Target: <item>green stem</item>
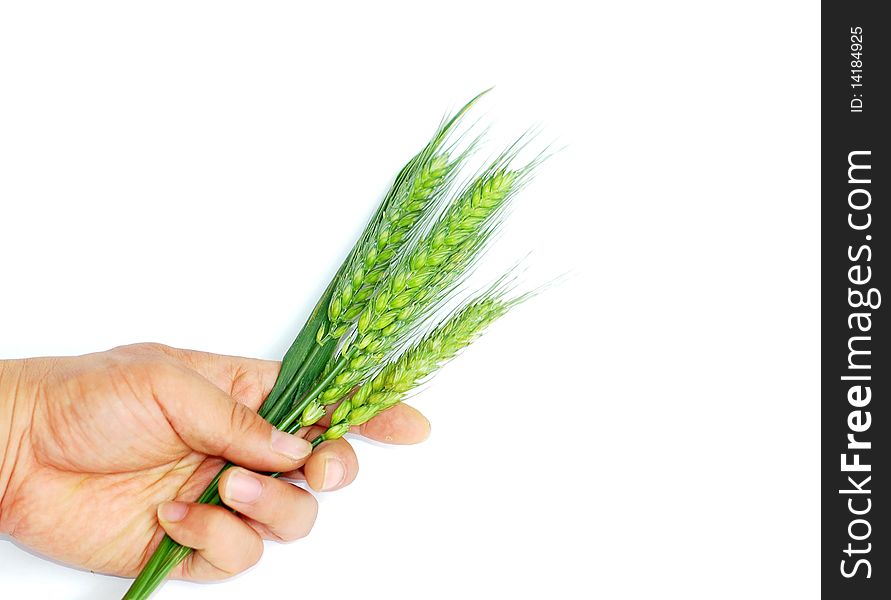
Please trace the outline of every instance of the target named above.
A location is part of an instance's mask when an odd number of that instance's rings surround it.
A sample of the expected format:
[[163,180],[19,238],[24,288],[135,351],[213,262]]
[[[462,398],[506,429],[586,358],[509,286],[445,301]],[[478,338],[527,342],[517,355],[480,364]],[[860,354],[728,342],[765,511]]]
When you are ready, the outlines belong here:
[[[351,357],[351,353],[347,353],[339,358],[328,375],[323,378],[318,384],[307,393],[304,397],[288,414],[281,422],[275,425],[280,429],[289,433],[294,433],[299,427],[299,423],[298,418],[311,401],[315,399],[346,366]],[[296,428],[291,426],[296,424]]]
[[313,360],[322,349],[322,344],[316,344],[308,355],[303,361],[298,371],[290,380],[288,385],[281,394],[267,410],[265,406],[260,412],[261,416],[275,415],[283,404],[287,402],[297,389],[308,370]]

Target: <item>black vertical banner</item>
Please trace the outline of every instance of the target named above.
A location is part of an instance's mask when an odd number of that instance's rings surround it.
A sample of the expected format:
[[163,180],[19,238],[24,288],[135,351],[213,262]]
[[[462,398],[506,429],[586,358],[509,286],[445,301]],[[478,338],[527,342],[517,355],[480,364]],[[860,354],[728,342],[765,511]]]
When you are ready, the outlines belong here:
[[821,384],[822,468],[821,495],[822,589],[827,598],[864,599],[891,599],[891,498],[888,494],[891,466],[887,448],[891,443],[891,313],[884,303],[891,302],[891,154],[888,150],[891,139],[886,113],[891,110],[887,81],[891,74],[891,24],[878,13],[883,3],[838,1],[822,3],[821,105],[822,141],[821,226],[822,230],[821,323]]

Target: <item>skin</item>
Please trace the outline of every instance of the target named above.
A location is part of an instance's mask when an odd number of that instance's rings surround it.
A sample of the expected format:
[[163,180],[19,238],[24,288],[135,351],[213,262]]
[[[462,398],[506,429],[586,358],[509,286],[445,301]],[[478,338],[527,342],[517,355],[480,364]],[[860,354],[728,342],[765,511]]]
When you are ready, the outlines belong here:
[[[140,344],[84,356],[0,361],[0,532],[47,556],[92,571],[135,577],[165,532],[180,543],[197,549],[170,574],[175,578],[206,581],[227,578],[256,564],[263,551],[262,539],[290,542],[308,535],[316,516],[317,503],[312,494],[283,480],[266,477],[256,472],[287,472],[286,478],[306,481],[314,491],[336,490],[352,482],[359,470],[355,453],[346,440],[323,442],[311,453],[308,441],[323,430],[316,426],[292,436],[275,430],[255,413],[279,374],[280,363],[176,349],[156,344]],[[399,404],[354,431],[371,439],[400,444],[421,442],[429,433],[429,422],[413,408]],[[236,511],[193,503],[223,464],[221,457],[242,466],[228,470],[218,485],[224,503]]]

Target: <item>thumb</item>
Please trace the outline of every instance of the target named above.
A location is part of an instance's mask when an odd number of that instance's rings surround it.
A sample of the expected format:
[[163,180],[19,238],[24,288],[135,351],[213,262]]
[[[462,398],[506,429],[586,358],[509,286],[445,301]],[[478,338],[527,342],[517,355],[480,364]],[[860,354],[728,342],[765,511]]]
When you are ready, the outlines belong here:
[[190,448],[205,454],[222,457],[232,462],[250,469],[270,471],[287,471],[301,466],[312,451],[312,445],[302,438],[280,431],[244,405],[237,402],[213,384],[188,369],[176,367],[177,373],[164,377],[157,384],[158,389],[157,399],[168,421],[179,436]]

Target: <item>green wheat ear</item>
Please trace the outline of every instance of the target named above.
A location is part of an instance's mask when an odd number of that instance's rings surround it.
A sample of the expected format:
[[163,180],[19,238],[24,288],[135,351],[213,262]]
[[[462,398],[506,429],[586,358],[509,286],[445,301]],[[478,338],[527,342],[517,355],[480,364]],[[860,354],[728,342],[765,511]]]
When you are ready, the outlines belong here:
[[323,344],[326,340],[339,338],[348,331],[352,323],[362,312],[375,289],[401,251],[437,210],[453,180],[479,141],[474,139],[461,153],[456,150],[463,136],[459,135],[450,143],[449,138],[466,113],[488,90],[468,101],[454,116],[443,122],[427,145],[402,169],[390,189],[380,211],[353,250],[347,266],[339,276],[327,309],[328,323],[322,325],[317,332],[317,341]]
[[463,134],[455,134],[455,130],[467,112],[486,92],[482,92],[466,104],[453,117],[444,119],[427,145],[400,170],[391,187],[329,285],[311,316],[284,358],[280,376],[259,413],[272,424],[292,423],[299,416],[299,423],[310,424],[322,416],[315,405],[309,406],[310,412],[304,416],[290,414],[305,401],[307,389],[325,369],[336,349],[338,340],[352,325],[351,321],[362,311],[377,282],[382,278],[406,244],[438,209],[440,203],[463,163],[479,142],[478,138],[459,151],[463,138]]
[[429,231],[411,245],[397,262],[369,299],[357,320],[356,337],[341,349],[346,364],[317,399],[323,405],[332,404],[343,397],[359,384],[384,360],[403,344],[407,335],[445,299],[456,284],[463,280],[484,248],[519,179],[519,172],[499,168],[490,170],[477,178],[453,200]]
[[508,299],[500,286],[494,286],[454,311],[452,315],[388,364],[350,398],[345,398],[332,415],[330,428],[321,436],[324,440],[336,439],[346,433],[350,427],[360,425],[401,401],[409,393],[465,348],[479,338],[491,324],[503,316],[513,307],[523,302],[530,297],[532,293]]
[[[485,250],[490,239],[498,229],[513,197],[523,186],[543,159],[542,155],[522,167],[514,169],[509,166],[531,137],[527,134],[496,158],[485,170],[470,181],[447,205],[442,213],[423,235],[411,241],[401,256],[397,258],[366,303],[356,322],[355,333],[342,344],[339,357],[333,358],[326,369],[327,376],[316,395],[304,400],[305,406],[297,405],[282,423],[283,427],[311,424],[320,418],[319,406],[334,404],[359,385],[411,337],[416,327],[439,308],[465,279]],[[305,408],[312,411],[312,417],[299,413]]]
[[[432,155],[422,166],[412,181],[407,186],[407,194],[385,211],[373,235],[363,242],[346,276],[339,282],[328,308],[328,316],[332,327],[327,336],[337,338],[344,334],[351,323],[363,310],[376,285],[386,272],[394,258],[409,239],[413,230],[441,196],[450,176],[456,172],[461,161],[450,162],[448,154]],[[320,341],[324,334],[320,332]]]

